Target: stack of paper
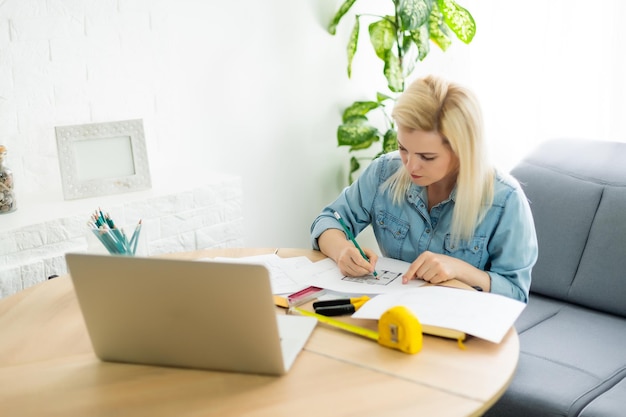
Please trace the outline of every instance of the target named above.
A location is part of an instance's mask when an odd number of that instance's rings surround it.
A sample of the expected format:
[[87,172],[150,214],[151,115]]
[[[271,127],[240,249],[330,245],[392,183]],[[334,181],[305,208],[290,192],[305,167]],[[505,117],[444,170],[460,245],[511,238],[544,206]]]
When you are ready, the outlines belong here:
[[407,306],[423,325],[434,326],[456,330],[496,343],[500,343],[527,304],[501,295],[440,286],[429,286],[416,289],[408,289],[404,292],[396,292],[377,296],[363,305],[353,316],[354,318],[371,319],[377,319],[389,308],[400,305]]

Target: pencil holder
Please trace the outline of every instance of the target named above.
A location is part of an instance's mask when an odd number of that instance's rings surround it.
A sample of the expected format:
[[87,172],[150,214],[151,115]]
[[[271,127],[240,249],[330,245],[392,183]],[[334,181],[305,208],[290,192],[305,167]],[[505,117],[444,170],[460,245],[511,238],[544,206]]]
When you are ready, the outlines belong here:
[[100,229],[92,229],[92,232],[104,248],[111,254],[125,255],[132,256],[136,255],[140,237],[140,231],[135,232],[129,240],[122,231],[116,232],[110,229],[106,230]]
[[106,251],[111,254],[119,255],[136,256],[138,249],[140,240],[142,224],[141,220],[133,227],[133,231],[130,237],[125,233],[124,229],[118,227],[108,214],[103,214],[99,208],[92,216],[88,224],[92,234]]

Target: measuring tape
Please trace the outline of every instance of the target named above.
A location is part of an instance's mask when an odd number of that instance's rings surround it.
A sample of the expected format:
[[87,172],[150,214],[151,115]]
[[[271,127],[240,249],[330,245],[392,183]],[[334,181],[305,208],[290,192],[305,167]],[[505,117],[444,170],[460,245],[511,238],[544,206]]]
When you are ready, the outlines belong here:
[[403,306],[395,306],[386,311],[380,318],[378,322],[378,331],[373,330],[343,322],[323,315],[310,312],[294,306],[292,309],[303,315],[317,318],[318,321],[376,341],[383,346],[399,350],[406,353],[415,354],[421,350],[423,340],[422,327],[417,318],[413,315],[409,309]]

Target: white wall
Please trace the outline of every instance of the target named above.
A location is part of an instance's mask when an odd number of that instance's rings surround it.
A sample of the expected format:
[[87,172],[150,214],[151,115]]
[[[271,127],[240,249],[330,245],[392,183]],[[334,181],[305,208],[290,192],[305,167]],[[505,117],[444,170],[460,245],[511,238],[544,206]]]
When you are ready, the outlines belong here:
[[[335,131],[343,107],[356,99],[370,97],[372,86],[382,88],[378,63],[361,50],[355,64],[353,81],[345,76],[345,42],[352,23],[343,22],[335,38],[326,33],[325,27],[341,0],[229,0],[5,0],[0,2],[0,142],[9,148],[9,165],[14,169],[20,205],[42,206],[62,198],[53,126],[140,118],[144,120],[154,188],[171,180],[198,182],[216,172],[242,176],[246,246],[309,247],[308,228],[317,212],[341,190],[345,174],[347,151],[335,148]],[[444,54],[434,48],[425,62],[419,64],[416,75],[435,72],[464,83],[476,91],[482,101],[492,153],[500,166],[507,170],[531,147],[548,137],[569,136],[625,140],[625,67],[621,51],[626,39],[618,24],[626,15],[626,6],[618,0],[600,0],[593,5],[579,0],[508,2],[496,0],[468,0],[460,2],[474,14],[479,31],[469,47],[457,42]],[[380,0],[360,0],[360,5],[380,7]],[[10,224],[12,215],[0,216],[0,226]]]

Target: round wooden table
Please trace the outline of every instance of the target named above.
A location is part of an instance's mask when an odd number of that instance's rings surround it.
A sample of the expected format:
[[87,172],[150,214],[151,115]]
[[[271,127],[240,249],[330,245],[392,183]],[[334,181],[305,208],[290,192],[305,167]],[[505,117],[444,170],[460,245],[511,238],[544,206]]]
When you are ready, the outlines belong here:
[[[499,345],[475,338],[468,339],[462,351],[454,340],[425,336],[422,351],[414,356],[382,347],[376,342],[319,324],[287,376],[277,377],[101,362],[94,355],[72,286],[70,277],[66,275],[34,286],[0,301],[0,415],[15,416],[271,416],[455,416],[478,416],[485,412],[506,390],[515,371],[519,354],[519,339],[513,327]],[[313,250],[259,248],[206,250],[167,256],[188,259],[223,256],[236,257],[273,253],[285,257],[305,255],[315,262],[325,256]]]

